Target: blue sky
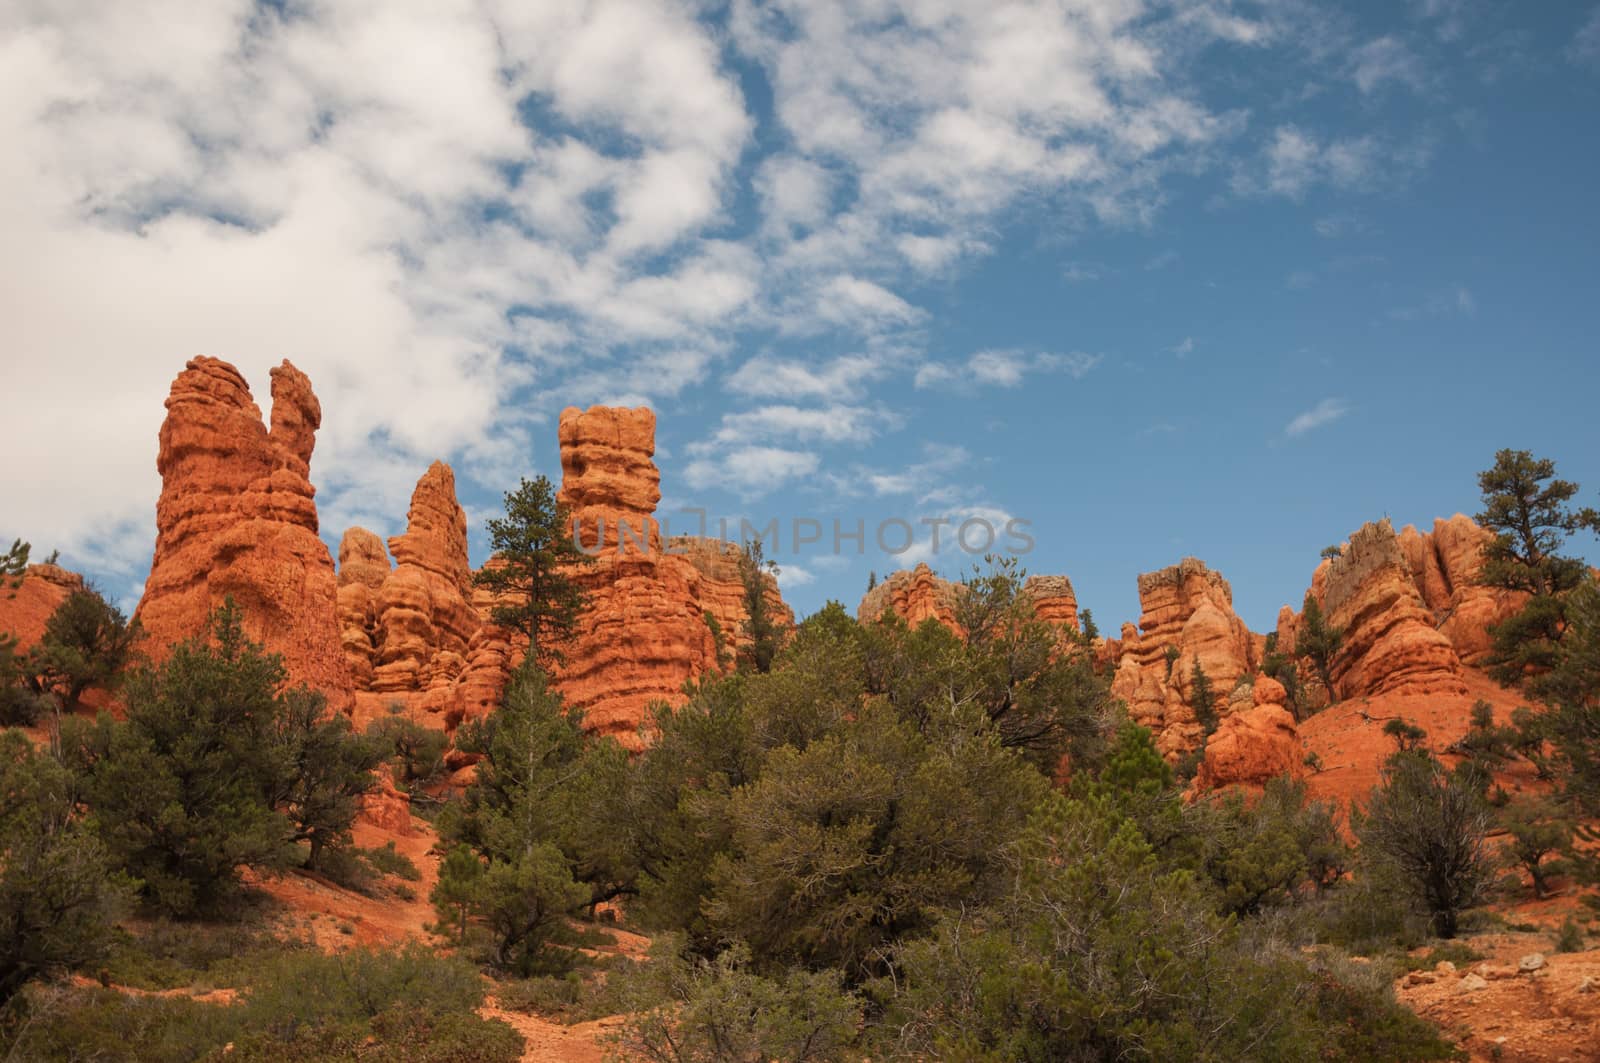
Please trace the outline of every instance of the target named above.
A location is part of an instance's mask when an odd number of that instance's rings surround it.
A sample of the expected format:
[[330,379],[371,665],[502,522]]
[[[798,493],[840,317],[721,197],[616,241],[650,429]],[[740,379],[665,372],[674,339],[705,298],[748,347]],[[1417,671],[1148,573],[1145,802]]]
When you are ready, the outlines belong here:
[[20,3],[0,14],[0,232],[0,316],[9,323],[4,535],[31,538],[131,603],[149,566],[162,397],[185,358],[205,352],[240,364],[264,403],[267,368],[286,356],[311,374],[325,412],[312,472],[330,545],[349,524],[398,533],[412,483],[436,456],[455,464],[481,562],[482,522],[517,475],[558,474],[554,418],[566,404],[647,403],[657,408],[665,516],[682,507],[783,525],[784,593],[804,613],[833,596],[854,607],[868,578],[920,558],[956,576],[972,559],[920,543],[902,557],[790,549],[791,520],[1027,519],[1030,571],[1067,574],[1106,631],[1138,616],[1135,576],[1194,554],[1230,578],[1241,615],[1258,630],[1303,592],[1320,549],[1385,513],[1399,525],[1478,508],[1474,475],[1505,445],[1552,457],[1600,503],[1600,432],[1593,414],[1600,327],[1600,7],[1593,2],[1504,5],[1475,0],[1369,3],[1083,0],[1067,3],[442,2],[417,11],[374,2]]

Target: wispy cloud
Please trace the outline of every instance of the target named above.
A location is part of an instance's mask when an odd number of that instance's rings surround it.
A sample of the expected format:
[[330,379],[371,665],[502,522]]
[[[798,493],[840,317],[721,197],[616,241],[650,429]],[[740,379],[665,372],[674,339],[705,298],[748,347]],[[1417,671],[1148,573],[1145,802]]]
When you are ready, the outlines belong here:
[[690,487],[699,489],[721,488],[746,497],[753,497],[769,493],[791,480],[813,474],[819,466],[819,457],[813,452],[766,446],[747,446],[733,449],[713,459],[698,459],[689,463],[685,470],[685,478]]
[[1568,49],[1568,56],[1576,64],[1600,68],[1600,5],[1591,11],[1575,33]]
[[1351,410],[1347,403],[1340,399],[1329,398],[1321,401],[1316,406],[1297,415],[1285,426],[1284,433],[1287,437],[1294,438],[1331,424],[1345,416]]
[[1102,263],[1079,261],[1073,261],[1067,263],[1062,269],[1062,277],[1066,282],[1075,284],[1097,281],[1105,278],[1112,271]]
[[1419,304],[1393,308],[1388,313],[1389,317],[1396,320],[1409,321],[1427,317],[1456,314],[1470,316],[1476,312],[1478,301],[1467,287],[1459,286],[1435,293]]
[[930,362],[920,366],[913,381],[917,389],[939,386],[981,385],[1013,388],[1020,385],[1029,373],[1062,373],[1079,380],[1103,362],[1103,356],[1081,352],[1060,353],[1011,350],[985,350],[973,354],[965,364]]
[[1351,59],[1351,78],[1364,95],[1371,95],[1389,83],[1398,83],[1414,89],[1422,89],[1425,83],[1425,72],[1422,62],[1408,46],[1395,36],[1386,36],[1371,41],[1356,49]]
[[1431,143],[1421,139],[1402,145],[1384,141],[1371,134],[1345,137],[1324,137],[1294,124],[1278,126],[1258,157],[1238,166],[1231,183],[1234,193],[1243,196],[1278,196],[1299,201],[1314,187],[1354,188],[1407,179],[1431,159]]
[[1183,340],[1169,348],[1169,351],[1181,359],[1185,358],[1195,350],[1196,342],[1192,336],[1186,336]]

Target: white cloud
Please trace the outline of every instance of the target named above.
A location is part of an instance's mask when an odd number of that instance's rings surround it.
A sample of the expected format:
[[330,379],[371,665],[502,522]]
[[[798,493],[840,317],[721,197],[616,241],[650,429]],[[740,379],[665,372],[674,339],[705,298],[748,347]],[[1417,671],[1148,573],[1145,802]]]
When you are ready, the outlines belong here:
[[806,568],[794,563],[782,563],[779,567],[777,579],[781,588],[787,591],[799,587],[814,583],[816,579],[816,575]]
[[1284,434],[1289,437],[1297,437],[1306,433],[1333,423],[1347,414],[1351,408],[1343,400],[1330,398],[1321,401],[1314,407],[1297,415],[1285,426]]
[[765,446],[747,446],[731,450],[717,457],[693,460],[685,469],[685,480],[695,489],[720,488],[748,497],[769,493],[790,480],[807,476],[816,471],[819,464],[818,456],[812,452]]
[[1381,89],[1386,83],[1393,82],[1420,90],[1425,84],[1425,71],[1421,61],[1404,42],[1393,36],[1385,36],[1366,43],[1355,50],[1351,62],[1351,76],[1361,93],[1369,95]]
[[1067,263],[1063,268],[1062,273],[1063,279],[1069,283],[1082,283],[1096,281],[1104,278],[1109,272],[1106,267],[1098,263],[1090,262],[1075,261]]
[[899,425],[900,418],[888,410],[843,404],[833,404],[825,407],[804,408],[791,405],[771,405],[724,415],[717,430],[709,440],[691,445],[691,452],[705,452],[718,445],[731,446],[752,441],[786,438],[835,444],[868,442],[882,431]]
[[727,379],[726,387],[736,393],[757,398],[778,397],[839,399],[858,394],[865,383],[883,376],[889,368],[883,361],[864,355],[846,355],[814,367],[797,360],[788,360],[772,356],[759,356],[746,362]]
[[1147,260],[1142,267],[1147,271],[1158,271],[1172,266],[1178,263],[1181,259],[1180,253],[1173,249],[1166,249]]
[[1578,64],[1600,67],[1600,7],[1595,7],[1574,34],[1568,52],[1572,61]]
[[1431,158],[1432,146],[1425,138],[1401,146],[1370,135],[1325,138],[1292,123],[1275,127],[1259,158],[1237,168],[1232,181],[1233,192],[1240,195],[1275,195],[1298,200],[1319,184],[1341,189],[1359,188],[1385,181],[1400,181],[1421,168]]
[[1170,348],[1171,352],[1181,359],[1185,358],[1195,350],[1195,341],[1193,337],[1185,337],[1182,341]]
[[1080,380],[1103,361],[1102,355],[1080,352],[1062,353],[1009,350],[987,350],[974,353],[963,366],[929,361],[919,367],[914,378],[914,384],[918,389],[946,385],[983,385],[1011,388],[1019,386],[1028,373],[1063,373]]
[[[147,561],[157,483],[153,461],[165,387],[189,356],[207,352],[238,363],[265,405],[266,368],[287,356],[311,376],[326,414],[312,468],[327,528],[346,515],[403,514],[411,485],[432,457],[453,457],[470,472],[528,464],[530,422],[520,402],[580,355],[591,374],[624,342],[675,340],[654,355],[666,373],[694,366],[681,352],[710,349],[759,288],[749,250],[702,240],[686,254],[652,259],[718,223],[752,123],[708,29],[675,4],[604,0],[580,8],[451,0],[425,6],[308,3],[278,8],[237,0],[198,5],[154,0],[144,4],[20,2],[0,20],[0,230],[0,312],[11,325],[7,350],[27,370],[12,376],[0,446],[39,456],[7,473],[8,524],[96,566],[135,572]],[[567,124],[594,132],[592,143],[542,135],[524,124],[518,107],[532,97]],[[575,392],[662,393],[642,380],[605,389],[579,378]],[[51,428],[66,400],[82,429],[65,438]]]
[[1477,307],[1476,297],[1464,286],[1457,286],[1434,293],[1421,303],[1391,309],[1388,316],[1396,320],[1411,321],[1423,318],[1457,314],[1467,316],[1475,314]]

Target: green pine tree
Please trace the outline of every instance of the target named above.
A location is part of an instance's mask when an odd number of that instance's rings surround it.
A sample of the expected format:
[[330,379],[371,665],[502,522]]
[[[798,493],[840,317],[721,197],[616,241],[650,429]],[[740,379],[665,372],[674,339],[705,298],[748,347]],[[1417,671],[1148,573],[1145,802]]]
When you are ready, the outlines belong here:
[[573,570],[594,562],[576,540],[568,508],[558,500],[549,479],[541,475],[532,481],[523,478],[517,490],[504,495],[505,516],[487,521],[493,560],[473,576],[475,585],[491,590],[498,599],[490,614],[493,623],[517,631],[529,640],[529,655],[543,666],[561,661],[563,645],[571,640],[587,597],[573,575]]

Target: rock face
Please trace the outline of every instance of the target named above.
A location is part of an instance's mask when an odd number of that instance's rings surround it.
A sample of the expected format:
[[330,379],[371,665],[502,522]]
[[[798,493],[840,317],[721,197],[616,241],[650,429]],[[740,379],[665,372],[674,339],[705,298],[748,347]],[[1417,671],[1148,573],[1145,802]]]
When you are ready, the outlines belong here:
[[[945,580],[934,574],[926,563],[919,563],[914,569],[895,571],[867,591],[858,607],[857,616],[862,623],[877,620],[887,611],[905,620],[913,627],[931,618],[957,631],[956,610],[965,584]],[[1078,604],[1070,579],[1059,575],[1032,575],[1025,580],[1020,594],[1032,602],[1036,618],[1077,631],[1078,627]]]
[[1036,575],[1027,577],[1021,592],[1032,602],[1037,619],[1077,631],[1079,627],[1078,618],[1078,604],[1070,579],[1061,575]]
[[19,584],[15,587],[0,582],[0,634],[9,634],[17,639],[19,652],[31,648],[43,635],[46,623],[55,611],[73,592],[85,588],[82,576],[53,564],[34,564],[28,566]]
[[857,617],[863,622],[879,620],[887,610],[914,627],[928,619],[934,619],[954,630],[956,605],[962,585],[937,577],[926,563],[919,563],[914,569],[895,571],[867,591],[858,607]]
[[[754,641],[747,629],[749,612],[745,602],[745,586],[741,571],[742,549],[733,542],[709,537],[681,536],[667,540],[666,550],[673,563],[688,566],[698,575],[698,597],[704,614],[710,614],[722,639],[724,657],[732,661]],[[792,612],[782,598],[776,581],[767,573],[762,573],[764,594],[769,614],[781,628],[793,627],[794,619]]]
[[1283,686],[1269,677],[1261,676],[1255,681],[1251,706],[1232,712],[1222,719],[1217,731],[1208,739],[1195,779],[1195,790],[1209,790],[1232,786],[1259,789],[1272,779],[1285,774],[1297,777],[1305,773],[1305,755],[1293,715],[1284,707],[1286,696]]
[[[1415,573],[1400,539],[1387,519],[1365,525],[1352,536],[1340,555],[1318,568],[1311,593],[1319,599],[1328,624],[1344,630],[1342,645],[1330,665],[1335,693],[1340,699],[1394,693],[1465,694],[1460,660],[1450,639],[1435,628],[1434,614],[1425,603],[1422,589],[1430,579],[1424,560],[1422,570]],[[1297,635],[1299,618],[1283,618],[1280,646],[1292,650],[1293,639],[1283,643],[1283,634]]]
[[649,408],[566,408],[560,416],[559,429],[563,477],[558,499],[570,509],[582,545],[596,559],[575,574],[589,598],[571,645],[565,648],[566,663],[557,671],[557,686],[570,705],[584,710],[588,727],[635,747],[643,742],[636,730],[654,702],[679,700],[684,683],[718,667],[717,650],[701,596],[703,577],[691,562],[664,553],[654,510],[660,498],[658,470],[653,462],[655,417]]
[[1203,731],[1194,714],[1194,676],[1196,663],[1208,678],[1220,717],[1229,709],[1231,691],[1255,672],[1261,657],[1261,641],[1249,631],[1233,610],[1231,587],[1222,576],[1197,559],[1187,558],[1177,565],[1138,577],[1141,612],[1139,626],[1123,625],[1112,692],[1126,702],[1133,720],[1153,731],[1158,749],[1171,759],[1198,746]]
[[157,539],[152,567],[137,614],[146,629],[148,650],[158,658],[175,642],[202,632],[209,611],[231,596],[242,609],[247,633],[284,657],[291,679],[323,691],[336,708],[348,707],[352,689],[336,613],[337,583],[332,558],[320,538],[309,465],[321,411],[308,379],[287,361],[271,371],[273,405],[268,428],[241,374],[230,364],[203,356],[190,361],[171,386],[157,464],[164,484],[157,508]]
[[1479,582],[1483,566],[1482,550],[1493,538],[1493,533],[1459,513],[1448,519],[1435,519],[1431,533],[1420,533],[1408,524],[1397,536],[1423,603],[1432,611],[1435,625],[1449,640],[1463,664],[1479,665],[1493,646],[1488,629],[1520,611],[1528,599],[1525,593],[1482,586]]
[[[405,533],[390,539],[388,552],[376,535],[362,528],[349,528],[340,544],[339,617],[344,650],[357,690],[386,695],[426,694],[424,708],[444,715],[451,727],[467,712],[455,687],[466,666],[469,645],[484,623],[475,605],[468,558],[465,515],[456,498],[454,476],[448,465],[435,461],[419,481],[413,493]],[[389,698],[403,703],[417,699]],[[397,562],[391,570],[389,552]]]

